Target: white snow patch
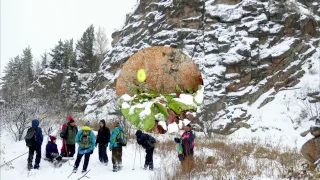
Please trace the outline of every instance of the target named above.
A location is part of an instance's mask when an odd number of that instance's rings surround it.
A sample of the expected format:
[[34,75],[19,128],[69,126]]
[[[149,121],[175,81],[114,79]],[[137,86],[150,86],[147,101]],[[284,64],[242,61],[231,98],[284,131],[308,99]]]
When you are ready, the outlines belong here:
[[167,126],[165,121],[159,121],[158,124],[165,130],[167,130]]
[[178,124],[174,123],[172,123],[168,125],[168,131],[167,132],[169,133],[178,132],[179,130]]

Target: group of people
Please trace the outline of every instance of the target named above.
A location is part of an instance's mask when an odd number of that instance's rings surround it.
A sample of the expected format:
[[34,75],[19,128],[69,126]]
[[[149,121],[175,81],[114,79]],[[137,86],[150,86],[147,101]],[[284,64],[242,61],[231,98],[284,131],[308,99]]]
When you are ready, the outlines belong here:
[[[113,127],[110,134],[110,130],[106,125],[105,119],[99,122],[100,127],[96,138],[90,127],[90,123],[87,121],[79,131],[72,116],[68,116],[68,123],[64,124],[61,131],[60,136],[62,139],[62,143],[61,154],[59,155],[55,136],[49,136],[50,140],[46,146],[46,158],[55,164],[61,165],[61,161],[63,157],[73,157],[76,149],[75,144],[78,144],[78,148],[76,160],[74,166],[73,172],[76,173],[83,155],[84,157],[84,162],[82,172],[86,172],[89,163],[90,157],[96,147],[98,147],[99,162],[108,165],[107,147],[109,146],[109,149],[112,153],[112,157],[113,171],[116,172],[122,169],[122,148],[127,143],[123,144],[123,130],[118,121],[113,122]],[[39,126],[39,120],[33,120],[31,129],[29,127],[26,137],[26,143],[29,148],[28,169],[39,169],[39,167],[41,156],[41,148],[43,140],[42,130]],[[185,161],[193,157],[194,142],[195,136],[191,128],[190,124],[183,127],[185,131],[180,138],[174,138],[174,141],[179,144],[178,153],[179,160],[183,163]],[[146,150],[146,154],[144,168],[145,169],[153,170],[154,166],[153,161],[153,154],[156,142],[155,138],[148,134],[144,133],[141,130],[137,130],[135,134],[137,142],[140,145]],[[35,165],[32,167],[33,156],[36,151]]]

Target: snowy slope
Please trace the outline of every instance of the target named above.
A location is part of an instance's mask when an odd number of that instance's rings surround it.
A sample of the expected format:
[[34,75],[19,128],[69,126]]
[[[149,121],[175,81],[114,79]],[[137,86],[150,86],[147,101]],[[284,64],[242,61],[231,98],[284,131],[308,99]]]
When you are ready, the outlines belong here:
[[[123,152],[123,170],[116,173],[112,172],[111,153],[108,149],[107,153],[109,158],[109,162],[108,166],[101,164],[98,159],[98,149],[96,148],[91,156],[89,161],[88,170],[92,170],[86,175],[93,179],[135,179],[146,180],[150,179],[153,174],[153,171],[148,171],[141,169],[140,160],[141,156],[141,163],[145,163],[144,162],[145,151],[141,148],[141,155],[140,157],[139,149],[137,150],[135,166],[135,170],[132,170],[134,161],[136,145],[131,143],[126,147],[124,147]],[[70,166],[68,162],[63,164],[61,168],[54,168],[52,164],[42,159],[40,165],[40,170],[31,170],[29,174],[26,168],[28,155],[27,154],[22,157],[12,162],[12,169],[8,166],[1,167],[0,172],[0,180],[21,179],[46,180],[66,179],[72,171],[75,160],[70,160]],[[10,160],[28,151],[25,145],[24,141],[17,142],[10,141],[10,136],[2,136],[1,139],[1,148],[3,148],[4,154],[1,155],[1,165],[4,161]],[[81,172],[84,159],[84,156],[79,166],[79,170],[77,173],[72,175],[69,179],[77,179],[81,176]],[[45,153],[46,137],[45,138],[44,143],[42,146],[42,152]],[[155,156],[154,160],[155,162],[155,166],[158,166],[159,158]],[[60,152],[61,146],[61,140],[57,140],[58,148]]]

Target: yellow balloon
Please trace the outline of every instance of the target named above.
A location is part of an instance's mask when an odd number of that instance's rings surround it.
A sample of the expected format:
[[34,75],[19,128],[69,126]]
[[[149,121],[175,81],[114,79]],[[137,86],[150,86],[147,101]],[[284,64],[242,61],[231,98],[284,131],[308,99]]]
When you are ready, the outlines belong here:
[[137,78],[139,82],[144,82],[146,79],[146,74],[144,70],[145,69],[139,69],[137,73]]

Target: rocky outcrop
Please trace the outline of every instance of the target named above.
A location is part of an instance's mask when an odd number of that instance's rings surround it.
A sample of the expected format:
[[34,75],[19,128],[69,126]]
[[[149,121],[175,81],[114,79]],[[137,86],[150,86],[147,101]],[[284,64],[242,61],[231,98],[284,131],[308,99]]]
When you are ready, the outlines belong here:
[[92,90],[97,86],[96,81],[95,74],[85,73],[79,73],[76,69],[60,70],[45,68],[39,76],[37,80],[31,85],[32,89],[35,93],[39,93],[43,96],[51,95],[52,96],[57,95],[63,103],[66,110],[73,111],[83,112],[86,107],[85,103],[90,99]]
[[[115,100],[107,96],[113,94],[115,90],[115,81],[119,74],[122,64],[126,62],[131,55],[147,47],[164,45],[180,49],[190,56],[198,66],[202,74],[205,87],[205,99],[202,112],[198,118],[198,127],[208,132],[224,133],[229,130],[233,131],[238,128],[237,124],[251,118],[245,109],[239,110],[239,104],[252,104],[264,93],[272,89],[278,92],[284,88],[294,86],[299,82],[299,78],[305,73],[301,67],[311,55],[316,52],[315,46],[319,46],[319,20],[318,11],[320,3],[295,3],[291,1],[275,0],[270,1],[264,0],[259,1],[243,0],[190,0],[186,1],[176,0],[141,0],[132,13],[128,14],[124,27],[112,34],[113,40],[113,49],[101,66],[102,71],[106,80],[106,86],[94,93],[104,97],[100,98],[91,98],[85,113],[90,117],[98,109],[97,104],[104,102],[102,106],[106,111],[99,115],[103,117],[117,113],[116,108],[109,108],[117,105],[111,105]],[[227,123],[219,124],[218,119],[226,119]],[[273,99],[269,98],[262,105],[266,104]],[[307,7],[312,5],[313,9],[309,11]]]

